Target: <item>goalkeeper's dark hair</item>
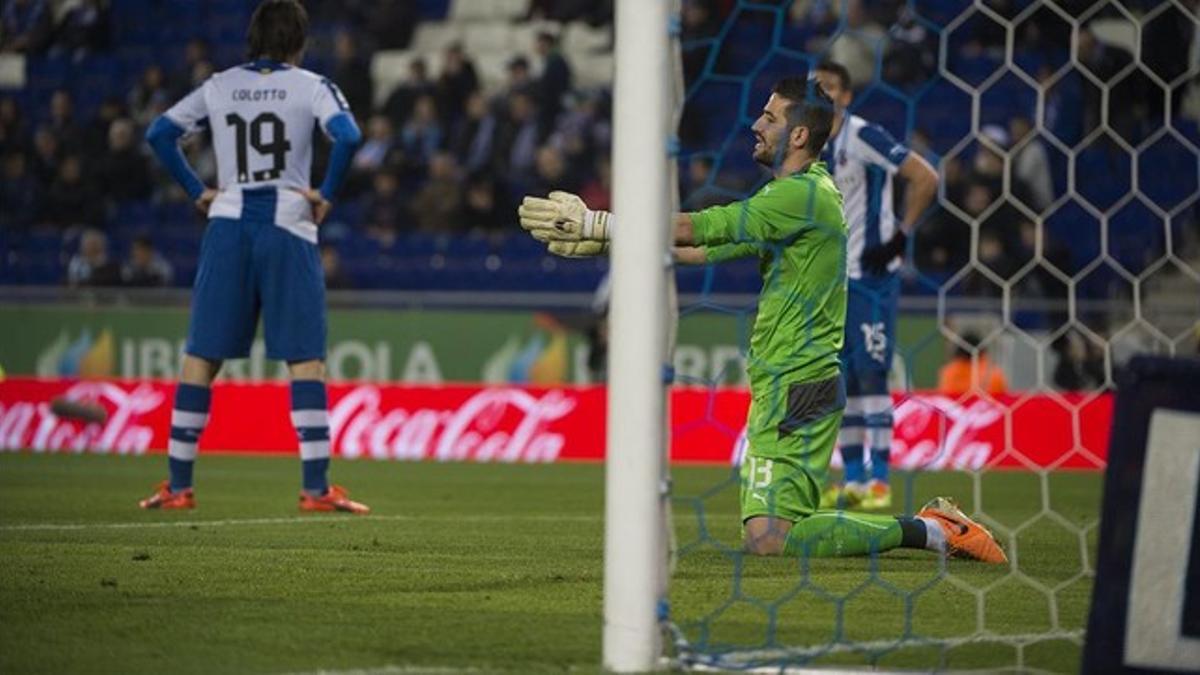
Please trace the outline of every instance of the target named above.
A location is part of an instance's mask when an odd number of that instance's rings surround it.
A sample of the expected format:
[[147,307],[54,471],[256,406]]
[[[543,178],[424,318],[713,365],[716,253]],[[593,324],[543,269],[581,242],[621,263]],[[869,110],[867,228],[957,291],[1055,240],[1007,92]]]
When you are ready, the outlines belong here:
[[833,102],[815,80],[796,77],[787,77],[778,81],[772,89],[772,93],[788,101],[787,116],[789,131],[798,126],[805,126],[809,132],[808,150],[812,156],[818,155],[828,139],[832,129],[834,110]]
[[253,13],[247,33],[249,58],[267,58],[279,61],[285,61],[300,53],[305,48],[309,22],[306,10],[298,0],[264,0]]
[[823,72],[831,73],[837,77],[842,90],[849,91],[852,89],[852,79],[849,70],[841,64],[831,60],[823,60],[816,66],[815,70]]

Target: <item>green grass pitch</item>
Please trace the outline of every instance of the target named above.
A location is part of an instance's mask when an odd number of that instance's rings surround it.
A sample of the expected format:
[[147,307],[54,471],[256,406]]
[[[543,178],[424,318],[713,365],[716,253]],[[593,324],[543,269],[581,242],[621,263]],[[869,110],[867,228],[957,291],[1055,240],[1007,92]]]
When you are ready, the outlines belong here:
[[[145,513],[134,506],[165,473],[165,458],[0,454],[0,672],[275,673],[374,669],[471,668],[483,671],[594,671],[599,661],[602,595],[603,467],[598,465],[486,465],[335,461],[333,477],[376,511],[364,519],[335,514],[301,517],[295,509],[300,467],[295,459],[204,455],[197,464],[197,510],[183,513]],[[682,554],[672,578],[671,612],[691,640],[718,649],[726,645],[817,645],[860,640],[873,648],[854,651],[835,647],[815,655],[814,664],[873,664],[880,667],[974,669],[1017,663],[1017,647],[996,642],[888,648],[900,634],[936,639],[979,633],[1026,636],[1082,630],[1090,595],[1101,481],[1099,473],[986,473],[979,486],[985,512],[1002,525],[1015,529],[1020,574],[962,561],[945,563],[922,551],[892,551],[879,558],[822,560],[744,559],[725,548],[737,542],[736,485],[723,468],[681,468],[674,471],[676,529]],[[966,473],[897,475],[898,510],[938,494],[956,495],[970,512],[975,486]],[[1078,670],[1080,646],[1071,640],[1047,639],[1020,648],[1025,667],[1064,672]]]

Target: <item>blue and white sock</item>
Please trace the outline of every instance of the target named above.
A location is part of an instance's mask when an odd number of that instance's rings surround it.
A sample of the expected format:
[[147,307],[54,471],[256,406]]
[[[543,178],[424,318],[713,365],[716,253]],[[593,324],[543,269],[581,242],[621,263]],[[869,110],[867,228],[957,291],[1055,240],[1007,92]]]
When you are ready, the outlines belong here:
[[304,491],[315,496],[325,494],[328,489],[327,475],[330,459],[329,421],[325,383],[318,380],[296,380],[291,383],[291,418],[299,439]]
[[893,433],[893,408],[891,396],[885,395],[868,396],[863,398],[864,414],[866,429],[866,445],[871,454],[871,479],[886,483],[889,477],[890,451]]
[[172,414],[170,436],[168,444],[168,459],[170,478],[169,484],[171,492],[177,492],[193,487],[193,468],[197,453],[198,440],[208,420],[211,400],[211,388],[184,383],[179,383],[176,390],[174,407]]
[[865,429],[859,397],[848,398],[839,435],[839,444],[844,467],[844,483],[865,483],[864,450]]

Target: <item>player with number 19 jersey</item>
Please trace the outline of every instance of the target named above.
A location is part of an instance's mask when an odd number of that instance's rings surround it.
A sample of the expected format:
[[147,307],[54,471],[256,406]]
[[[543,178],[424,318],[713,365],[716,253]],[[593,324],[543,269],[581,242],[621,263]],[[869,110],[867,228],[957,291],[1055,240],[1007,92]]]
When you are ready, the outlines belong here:
[[[246,357],[250,351],[260,311],[263,315],[267,357],[289,361],[325,358],[326,326],[323,275],[317,249],[317,229],[309,197],[313,129],[317,125],[331,137],[360,138],[343,95],[331,81],[302,68],[269,59],[260,59],[216,74],[166,112],[149,132],[153,144],[155,134],[182,136],[211,129],[218,174],[217,194],[208,210],[210,225],[203,244],[193,300],[193,314],[186,352],[211,360]],[[163,161],[194,199],[204,188],[187,168],[163,157]],[[346,158],[334,157],[320,193],[328,201],[340,182]]]
[[[146,139],[159,160],[209,220],[203,238],[194,285],[188,333],[172,415],[168,451],[169,478],[138,504],[143,509],[194,508],[193,471],[200,436],[208,423],[212,399],[211,386],[227,359],[248,357],[262,317],[267,358],[286,362],[291,381],[291,421],[297,433],[302,469],[301,510],[367,513],[370,508],[349,499],[344,489],[329,483],[330,433],[324,363],[327,331],[324,276],[317,245],[317,228],[326,216],[362,136],[343,97],[332,82],[297,66],[303,60],[308,38],[308,14],[299,0],[261,0],[251,18],[247,38],[251,62],[218,73],[157,118],[147,131]],[[211,129],[218,170],[217,187],[207,187],[189,166],[178,144],[182,137]],[[318,190],[310,186],[313,132],[318,125],[333,141],[326,174]]]
[[216,74],[166,112],[164,116],[190,134],[206,126],[210,128],[217,165],[219,194],[209,212],[209,217],[241,218],[246,191],[275,187],[276,198],[274,224],[308,241],[316,243],[316,225],[312,222],[310,205],[301,192],[309,188],[312,159],[312,129],[316,123],[326,132],[329,120],[350,111],[345,98],[331,81],[305,69],[267,60],[258,60]]

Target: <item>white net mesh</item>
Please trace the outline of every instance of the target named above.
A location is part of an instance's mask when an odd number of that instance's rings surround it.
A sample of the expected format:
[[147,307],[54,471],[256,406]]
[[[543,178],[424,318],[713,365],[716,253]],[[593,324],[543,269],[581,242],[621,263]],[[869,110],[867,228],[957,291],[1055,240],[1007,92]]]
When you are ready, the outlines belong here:
[[[1091,588],[1111,389],[1123,363],[1135,352],[1195,353],[1200,315],[1200,268],[1196,255],[1200,97],[1196,2],[1168,1],[822,2],[736,2],[726,14],[715,3],[685,2],[681,46],[687,80],[682,139],[686,208],[745,196],[762,181],[748,160],[749,125],[777,76],[804,73],[824,57],[842,62],[858,82],[852,111],[882,125],[939,168],[938,204],[923,218],[908,250],[892,386],[898,392],[893,460],[897,511],[911,513],[935,493],[956,496],[966,512],[993,529],[1011,562],[999,570],[912,553],[857,559],[758,559],[741,553],[737,510],[738,472],[674,471],[678,564],[670,595],[675,657],[691,667],[780,668],[832,663],[921,668],[1077,670]],[[684,274],[680,342],[714,321],[736,333],[745,354],[754,302],[718,293],[757,271],[752,267]],[[1008,394],[995,393],[977,376],[966,394],[938,392],[938,366],[957,349],[976,370],[986,359],[1006,375]],[[691,369],[675,355],[681,383],[706,388],[717,402],[731,373]],[[676,420],[675,433],[731,433],[712,405],[702,419]]]

